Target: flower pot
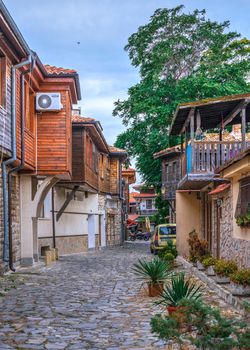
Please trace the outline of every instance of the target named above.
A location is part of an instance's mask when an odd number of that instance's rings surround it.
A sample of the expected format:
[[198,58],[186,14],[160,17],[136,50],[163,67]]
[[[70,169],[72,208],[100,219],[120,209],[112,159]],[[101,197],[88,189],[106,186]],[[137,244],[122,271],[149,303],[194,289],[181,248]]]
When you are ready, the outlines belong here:
[[225,284],[230,283],[230,278],[226,276],[224,276],[216,275],[215,280],[218,284]]
[[202,271],[206,269],[205,268],[203,264],[199,261],[197,261],[197,266],[198,270]]
[[149,283],[148,284],[149,297],[156,297],[161,295],[163,291],[163,286],[164,288],[163,282],[160,282],[155,284]]
[[232,282],[230,284],[230,289],[233,295],[238,296],[249,296],[250,294],[250,285],[243,285]]
[[178,310],[178,306],[169,306],[168,305],[167,310],[169,314],[170,315],[171,315]]
[[206,270],[207,275],[210,276],[215,276],[214,267],[212,266],[208,266]]

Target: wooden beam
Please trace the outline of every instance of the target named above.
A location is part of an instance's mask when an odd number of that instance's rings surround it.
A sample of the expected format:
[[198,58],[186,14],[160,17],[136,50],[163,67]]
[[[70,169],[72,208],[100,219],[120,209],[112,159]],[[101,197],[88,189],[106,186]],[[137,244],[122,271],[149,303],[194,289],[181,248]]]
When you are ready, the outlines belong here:
[[65,210],[70,202],[73,198],[75,193],[79,188],[81,186],[74,186],[74,187],[66,199],[64,203],[58,212],[56,216],[56,221],[58,221]]
[[[244,99],[245,100],[241,100],[239,104],[228,114],[223,122],[224,127],[225,126],[231,122],[241,111],[245,104],[249,102],[248,100]],[[219,128],[221,127],[221,123],[217,125],[217,128]]]
[[242,142],[242,150],[244,151],[246,148],[246,106],[245,104],[241,111],[241,126]]
[[182,134],[184,133],[187,126],[193,114],[194,117],[195,108],[191,108],[187,118],[181,130],[181,134]]

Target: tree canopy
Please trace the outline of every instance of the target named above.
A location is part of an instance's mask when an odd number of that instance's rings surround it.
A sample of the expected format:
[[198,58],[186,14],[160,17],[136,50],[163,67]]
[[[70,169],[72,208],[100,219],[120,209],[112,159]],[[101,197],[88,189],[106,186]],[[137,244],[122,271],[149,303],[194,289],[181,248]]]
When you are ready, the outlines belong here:
[[250,87],[247,81],[250,70],[250,40],[242,38],[240,34],[229,30],[230,23],[227,21],[220,23],[207,19],[205,11],[196,10],[191,13],[184,13],[184,5],[171,9],[159,9],[155,11],[148,24],[140,27],[137,32],[131,35],[125,48],[129,55],[132,65],[139,69],[140,81],[128,89],[128,99],[115,102],[114,116],[120,117],[127,130],[117,137],[116,146],[126,149],[132,157],[136,159],[137,167],[145,182],[156,185],[160,184],[160,160],[153,160],[153,153],[174,144],[179,140],[169,138],[168,133],[174,112],[178,104],[199,99],[208,98],[239,93],[245,93],[250,91]]

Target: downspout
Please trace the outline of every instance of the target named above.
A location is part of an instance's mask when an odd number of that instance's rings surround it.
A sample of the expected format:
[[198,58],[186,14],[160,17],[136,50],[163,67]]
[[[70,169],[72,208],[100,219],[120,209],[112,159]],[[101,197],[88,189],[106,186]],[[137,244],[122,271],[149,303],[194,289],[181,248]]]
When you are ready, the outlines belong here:
[[9,232],[8,231],[9,240],[9,266],[12,271],[16,271],[13,265],[13,240],[12,221],[12,217],[11,213],[12,207],[12,195],[11,197],[12,189],[12,178],[11,174],[15,172],[17,172],[23,169],[25,161],[25,105],[24,101],[25,97],[25,93],[24,76],[32,71],[35,63],[35,60],[32,58],[30,67],[28,69],[21,73],[21,161],[20,165],[10,170],[8,174],[8,195],[9,193],[8,200],[8,226]]
[[[4,227],[4,231],[3,254],[3,261],[10,263],[9,248],[9,209],[8,205],[10,197],[11,197],[11,193],[8,194],[7,187],[7,178],[8,172],[7,167],[13,164],[17,160],[16,147],[16,70],[32,62],[31,55],[29,55],[28,59],[16,65],[12,66],[11,71],[11,133],[12,137],[11,139],[12,157],[2,163],[3,190],[3,205]],[[10,214],[11,216],[11,209]]]
[[55,208],[54,191],[54,185],[52,188],[52,225],[53,241],[53,248],[56,248],[56,239],[55,222]]

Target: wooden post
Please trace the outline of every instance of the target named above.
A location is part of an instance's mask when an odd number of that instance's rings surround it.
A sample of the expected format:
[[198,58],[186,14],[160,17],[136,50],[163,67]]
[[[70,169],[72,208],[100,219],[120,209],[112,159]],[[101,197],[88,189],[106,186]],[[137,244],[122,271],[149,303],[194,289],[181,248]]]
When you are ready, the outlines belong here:
[[191,171],[195,170],[194,169],[194,161],[195,157],[194,152],[194,109],[193,109],[191,114],[190,117],[190,130],[191,146],[191,167],[192,167]]
[[241,125],[242,141],[242,150],[245,150],[246,148],[246,105],[244,105],[241,112]]

